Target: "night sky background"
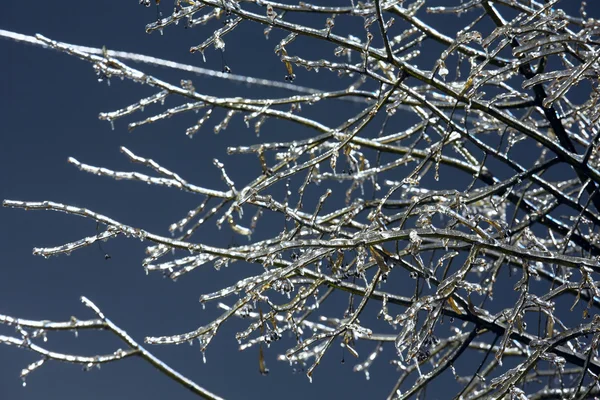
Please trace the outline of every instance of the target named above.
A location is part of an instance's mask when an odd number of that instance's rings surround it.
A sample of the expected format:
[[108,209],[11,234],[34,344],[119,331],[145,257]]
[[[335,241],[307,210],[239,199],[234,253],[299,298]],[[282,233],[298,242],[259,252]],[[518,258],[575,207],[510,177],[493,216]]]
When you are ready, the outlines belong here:
[[[56,51],[0,38],[0,199],[35,201],[50,200],[87,208],[128,224],[168,237],[167,227],[200,203],[195,195],[171,189],[89,175],[66,163],[69,156],[89,164],[117,170],[148,172],[143,166],[131,164],[118,148],[124,146],[141,156],[153,159],[192,182],[205,187],[228,190],[212,162],[215,157],[224,163],[238,186],[260,173],[259,164],[254,156],[227,156],[226,146],[305,137],[313,133],[296,126],[267,122],[259,139],[239,118],[217,136],[211,130],[222,118],[216,116],[191,141],[184,133],[202,114],[177,117],[129,132],[126,124],[164,110],[160,105],[116,123],[113,131],[108,122],[98,120],[98,112],[118,110],[156,91],[128,81],[99,82],[90,64]],[[85,320],[96,316],[78,300],[83,294],[96,303],[106,315],[142,344],[144,337],[188,332],[212,320],[219,312],[212,302],[203,311],[197,297],[236,282],[238,264],[218,273],[208,264],[174,283],[158,274],[146,275],[141,265],[147,243],[121,237],[102,245],[112,257],[107,261],[98,246],[90,246],[68,256],[45,258],[32,256],[32,248],[55,246],[96,234],[96,222],[63,213],[0,208],[0,313],[30,319],[68,320],[72,315]],[[257,348],[240,353],[234,335],[247,321],[225,326],[209,346],[205,365],[197,346],[147,346],[154,354],[205,388],[228,399],[382,398],[387,395],[399,374],[384,356],[373,365],[370,380],[352,370],[354,359],[341,364],[342,350],[336,344],[325,357],[311,385],[305,375],[274,359],[285,350],[279,342],[266,353],[270,374],[266,377],[259,375]],[[206,51],[207,62],[198,54],[190,54],[187,49],[204,41],[218,25],[214,23],[188,30],[179,25],[167,28],[164,33],[145,34],[145,25],[156,19],[156,9],[139,6],[138,1],[36,1],[5,1],[0,8],[0,29],[31,35],[38,33],[55,40],[80,45],[134,52],[218,70],[222,67],[221,55],[212,48]],[[51,361],[30,375],[24,388],[19,377],[20,370],[40,358],[31,351],[0,345],[0,399],[191,399],[197,397],[135,357],[84,373],[79,366]],[[284,35],[274,32],[267,42],[259,25],[245,23],[226,39],[226,61],[235,73],[283,81],[285,70],[272,48]],[[130,65],[177,85],[180,79],[192,79],[198,92],[215,95],[282,96],[290,92],[243,85],[125,61]],[[110,333],[84,331],[75,338],[72,332],[49,333],[47,349],[86,355],[109,353],[124,345]],[[334,126],[345,114],[353,115],[359,106],[342,102],[329,102],[327,107],[310,107],[306,113]],[[297,84],[326,89],[343,87],[329,72],[318,74],[297,70]],[[211,222],[201,233],[203,243],[224,246],[246,240],[234,237],[226,225],[219,231]],[[432,16],[428,18],[442,31],[454,37],[460,19]],[[315,54],[314,59],[328,56],[333,48],[296,47],[300,55]],[[446,399],[439,383],[430,389],[428,398]],[[561,6],[572,11],[580,6],[578,1],[562,1]],[[263,229],[278,228],[281,221],[266,221]],[[0,334],[15,335],[13,328],[0,326]],[[422,65],[434,65],[428,54],[419,59]],[[163,12],[171,13],[171,2],[163,1]],[[402,129],[403,118],[396,118],[394,130]],[[369,347],[365,347],[360,360],[368,355]]]

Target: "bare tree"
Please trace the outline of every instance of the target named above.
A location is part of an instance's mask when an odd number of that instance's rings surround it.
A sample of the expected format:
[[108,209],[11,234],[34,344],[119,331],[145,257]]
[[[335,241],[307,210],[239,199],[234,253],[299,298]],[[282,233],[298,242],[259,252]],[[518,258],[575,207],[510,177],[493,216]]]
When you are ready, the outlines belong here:
[[[268,120],[280,120],[296,129],[283,140],[228,148],[229,155],[253,156],[263,172],[250,182],[233,182],[223,161],[213,160],[224,182],[223,188],[209,188],[190,182],[156,162],[122,147],[125,157],[153,171],[153,175],[95,167],[71,158],[70,162],[84,172],[185,190],[198,195],[198,206],[168,228],[173,237],[150,232],[83,208],[58,203],[4,200],[5,207],[59,211],[91,219],[104,229],[82,239],[55,247],[34,249],[34,254],[49,256],[64,254],[122,235],[150,242],[142,268],[176,280],[208,263],[218,269],[236,263],[256,263],[264,268],[232,285],[199,297],[202,303],[217,301],[223,315],[192,331],[144,339],[150,345],[198,342],[204,351],[224,323],[236,317],[247,319],[247,328],[236,335],[242,350],[258,346],[260,372],[268,373],[263,353],[272,341],[284,340],[289,348],[279,359],[305,368],[309,380],[334,343],[360,359],[354,370],[366,372],[381,352],[391,352],[400,377],[390,384],[389,399],[419,397],[442,373],[452,373],[462,388],[455,398],[580,399],[598,396],[600,320],[594,313],[600,305],[596,276],[600,271],[598,223],[600,219],[599,122],[600,22],[587,16],[585,1],[578,2],[579,15],[566,14],[558,0],[470,0],[443,7],[424,0],[345,1],[342,7],[257,0],[176,0],[171,14],[163,1],[158,19],[145,27],[148,33],[212,23],[215,33],[189,51],[203,53],[213,47],[223,59],[223,71],[212,71],[132,53],[82,47],[3,31],[1,35],[59,50],[91,63],[100,80],[128,79],[153,88],[157,92],[121,109],[99,115],[109,122],[139,114],[147,107],[161,110],[128,125],[130,130],[184,113],[200,111],[204,115],[184,133],[193,137],[213,115],[222,115],[213,130],[225,130],[232,119],[241,119],[258,134]],[[0,342],[33,350],[42,357],[22,371],[23,378],[49,360],[83,364],[88,368],[137,355],[203,398],[220,398],[157,359],[103,314],[92,301],[82,298],[97,319],[59,322],[33,321],[0,315],[0,322],[18,327],[16,337],[0,336]],[[281,77],[265,80],[234,74],[224,57],[228,34],[242,23],[252,23],[277,43],[274,50],[282,62]],[[285,91],[290,95],[265,98],[221,97],[200,93],[189,79],[171,84],[127,64],[132,60]],[[50,330],[107,329],[123,340],[128,349],[91,357],[53,352],[33,342]],[[203,225],[213,222],[249,239],[249,244],[219,248],[201,243],[194,234]],[[352,113],[329,127],[301,106],[344,101]],[[295,76],[302,69],[336,76],[326,89],[311,88]],[[427,20],[441,15],[447,19],[467,15],[459,31],[445,33]],[[318,307],[341,292],[349,301],[326,316]],[[260,219],[276,216],[283,222],[276,232],[261,231]],[[493,298],[494,290],[514,289],[509,301]],[[464,356],[477,360],[469,369],[454,367]],[[357,353],[361,342],[372,343],[370,355]],[[315,60],[317,46],[329,57]],[[436,53],[433,66],[423,52]],[[161,106],[166,98],[178,103],[174,106]],[[566,307],[577,314],[555,312]]]

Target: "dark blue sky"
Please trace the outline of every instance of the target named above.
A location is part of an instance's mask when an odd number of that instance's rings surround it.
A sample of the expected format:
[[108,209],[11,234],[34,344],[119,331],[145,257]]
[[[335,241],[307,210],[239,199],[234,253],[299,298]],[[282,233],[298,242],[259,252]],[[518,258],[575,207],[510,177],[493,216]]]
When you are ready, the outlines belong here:
[[[226,131],[214,136],[211,128],[220,120],[216,118],[191,140],[185,136],[185,129],[194,123],[196,116],[184,116],[128,132],[127,123],[137,119],[116,122],[114,131],[107,122],[98,120],[98,113],[123,107],[154,92],[131,82],[98,83],[91,65],[61,53],[0,38],[0,118],[0,198],[33,201],[50,200],[88,208],[122,222],[168,236],[167,227],[199,203],[190,193],[85,174],[66,162],[70,155],[82,162],[118,170],[143,171],[143,167],[130,164],[118,149],[123,145],[141,156],[152,158],[196,184],[223,190],[227,190],[212,162],[215,157],[224,162],[236,182],[246,182],[261,171],[254,157],[226,156],[227,145],[252,144],[270,138],[306,137],[307,133],[273,123],[259,139],[239,120]],[[189,331],[212,320],[217,312],[215,303],[202,310],[198,296],[235,282],[237,265],[218,273],[208,266],[174,283],[157,275],[146,276],[141,266],[145,244],[133,239],[119,238],[103,245],[112,257],[107,261],[96,245],[65,256],[44,259],[32,255],[32,248],[58,245],[95,234],[96,226],[92,221],[60,213],[0,208],[0,313],[31,319],[67,320],[73,315],[81,319],[94,318],[93,312],[82,305],[78,297],[85,295],[97,304],[112,320],[141,343],[146,335],[165,335]],[[285,349],[280,342],[266,353],[270,376],[259,375],[257,348],[240,353],[233,335],[244,323],[225,327],[209,346],[205,365],[197,346],[152,346],[148,349],[199,384],[228,399],[367,398],[380,398],[388,394],[398,374],[387,356],[376,362],[368,382],[361,373],[352,373],[353,361],[341,365],[342,351],[335,345],[316,372],[311,385],[303,373],[295,373],[285,364],[274,360]],[[163,35],[145,33],[145,25],[156,17],[156,9],[140,7],[137,1],[50,1],[6,2],[0,7],[0,28],[26,34],[40,33],[49,38],[75,44],[135,52],[220,70],[222,57],[212,49],[207,52],[207,63],[197,54],[189,54],[188,47],[201,43],[214,30],[214,25],[187,30],[180,26],[167,28]],[[73,365],[50,362],[31,374],[24,389],[19,378],[20,370],[39,357],[22,349],[0,346],[0,399],[190,399],[196,397],[139,359],[128,359],[87,373]],[[226,45],[226,59],[234,73],[282,80],[285,72],[273,50],[275,40],[265,42],[261,27],[244,24]],[[76,339],[72,333],[49,333],[46,348],[88,355],[111,352],[123,345],[108,332],[81,332]],[[276,92],[230,84],[223,81],[135,64],[130,64],[175,84],[182,78],[192,79],[199,93],[263,96]],[[232,240],[228,228],[219,231],[212,225],[201,232],[201,242],[224,246]],[[334,101],[328,108],[308,111],[330,123],[354,106]],[[332,85],[332,74],[313,74],[299,70],[298,84],[315,87]],[[431,398],[444,398],[443,387],[430,390]],[[0,327],[0,334],[12,335],[12,328]],[[454,37],[451,24],[442,29]],[[361,359],[367,356],[369,347],[364,347]]]
[[[1,199],[51,200],[88,208],[128,224],[168,235],[167,227],[199,203],[193,194],[85,174],[66,162],[69,156],[93,165],[124,170],[145,170],[128,162],[118,149],[122,145],[142,156],[153,158],[195,183],[219,189],[226,189],[211,161],[215,157],[228,164],[237,182],[247,181],[260,170],[254,158],[227,157],[226,145],[256,143],[259,139],[239,121],[226,131],[214,136],[211,124],[191,141],[184,132],[197,116],[178,118],[128,133],[125,121],[116,121],[114,130],[97,118],[99,112],[118,109],[154,92],[130,82],[98,83],[91,65],[61,53],[0,38],[0,51],[5,60],[0,66],[2,132],[0,137]],[[90,298],[114,321],[141,343],[146,335],[173,334],[190,330],[210,321],[217,314],[216,304],[208,304],[204,312],[198,302],[199,295],[233,283],[236,275],[217,273],[209,266],[174,283],[157,275],[146,276],[141,265],[145,246],[137,240],[120,238],[103,245],[113,258],[106,262],[101,251],[95,246],[65,256],[46,259],[32,255],[32,248],[58,245],[96,233],[95,222],[55,212],[32,212],[1,208],[0,247],[3,254],[0,279],[0,313],[32,319],[68,320],[72,314],[82,319],[95,317],[78,299],[82,294]],[[148,349],[199,384],[228,399],[322,398],[333,394],[354,398],[369,394],[381,397],[389,391],[396,373],[388,364],[382,370],[386,375],[366,381],[363,374],[352,373],[353,361],[340,365],[341,349],[336,346],[317,372],[311,385],[303,373],[294,374],[289,366],[274,359],[285,348],[276,345],[266,356],[271,373],[266,377],[259,375],[257,348],[240,353],[233,335],[245,325],[225,327],[209,346],[205,365],[197,346],[153,346]],[[79,1],[6,2],[0,13],[0,28],[26,34],[40,33],[49,38],[75,44],[136,52],[221,70],[221,56],[210,49],[206,65],[198,54],[190,55],[188,49],[210,35],[213,25],[188,31],[176,26],[165,31],[165,36],[145,34],[145,25],[156,17],[156,9],[140,7],[137,1],[83,2]],[[130,359],[85,373],[73,365],[50,362],[30,375],[24,388],[19,377],[20,370],[39,357],[22,349],[0,346],[0,399],[190,399],[196,397],[140,360]],[[285,71],[272,50],[275,41],[265,42],[261,28],[248,25],[236,38],[252,35],[256,46],[228,44],[226,58],[234,72],[283,80]],[[107,332],[81,332],[77,340],[72,333],[50,333],[46,348],[88,355],[111,352],[124,345]],[[199,91],[210,94],[250,93],[245,87],[142,65],[134,65],[173,83],[191,77]],[[219,232],[212,224],[201,241],[226,246],[232,236],[227,227]],[[0,326],[1,334],[12,335],[14,329]]]

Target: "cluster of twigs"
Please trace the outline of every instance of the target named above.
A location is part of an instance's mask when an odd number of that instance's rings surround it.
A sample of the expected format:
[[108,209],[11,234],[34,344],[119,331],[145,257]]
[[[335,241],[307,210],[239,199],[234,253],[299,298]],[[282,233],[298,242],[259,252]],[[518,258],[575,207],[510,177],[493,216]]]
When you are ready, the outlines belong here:
[[[131,161],[152,169],[154,175],[95,167],[70,159],[77,168],[90,173],[172,187],[199,195],[199,205],[168,229],[175,238],[148,232],[86,209],[50,202],[3,201],[7,207],[61,211],[93,220],[107,228],[99,233],[59,247],[34,249],[35,255],[61,255],[122,234],[151,242],[142,266],[176,279],[208,263],[218,268],[237,262],[259,263],[265,269],[221,290],[201,296],[200,302],[218,301],[223,315],[194,331],[145,339],[148,344],[174,344],[198,340],[203,351],[225,322],[236,316],[250,321],[247,329],[237,334],[241,349],[260,346],[260,371],[267,374],[262,347],[280,339],[291,343],[281,359],[305,367],[309,379],[334,342],[363,360],[354,369],[367,372],[380,353],[391,351],[400,375],[388,398],[407,398],[420,394],[442,373],[451,371],[462,387],[456,398],[587,398],[598,394],[600,320],[593,314],[600,304],[596,275],[600,271],[598,225],[600,175],[598,149],[600,111],[598,85],[600,23],[586,15],[584,1],[577,16],[566,15],[557,0],[473,0],[436,8],[424,0],[379,0],[336,7],[257,0],[176,0],[173,12],[146,26],[148,32],[215,23],[214,34],[189,50],[202,53],[211,47],[223,52],[229,35],[243,22],[262,26],[267,36],[280,39],[274,50],[285,68],[285,82],[260,80],[231,74],[228,66],[213,76],[297,92],[287,97],[256,99],[239,97],[225,98],[199,93],[190,81],[169,83],[129,66],[110,51],[91,51],[38,36],[33,41],[91,62],[100,79],[125,78],[154,88],[157,93],[119,110],[100,114],[100,118],[111,122],[138,113],[169,98],[180,99],[180,104],[128,125],[132,129],[183,113],[203,111],[204,115],[185,133],[190,136],[198,132],[216,110],[225,110],[225,118],[214,126],[215,131],[225,130],[232,119],[240,118],[258,132],[268,119],[281,119],[312,135],[309,139],[268,142],[228,148],[228,153],[255,155],[263,173],[248,183],[233,182],[221,161],[214,160],[227,189],[214,189],[192,184],[154,161],[121,149]],[[26,321],[0,316],[0,322],[18,326],[19,338],[0,337],[0,342],[22,346],[39,353],[44,358],[23,371],[24,376],[49,359],[94,365],[139,354],[202,396],[217,398],[161,364],[112,323],[86,299],[100,320],[53,323]],[[37,331],[83,329],[109,329],[129,344],[129,350],[91,358],[52,353],[32,343]],[[301,105],[338,101],[362,104],[359,113],[332,126],[303,115]],[[220,248],[196,242],[194,233],[210,220],[250,239],[250,244]],[[297,69],[333,71],[343,86],[338,90],[326,91],[295,85]],[[259,221],[265,214],[280,214],[289,222],[264,240],[251,240]],[[425,21],[433,14],[471,17],[459,31],[443,33]],[[295,40],[329,45],[331,58],[316,60],[295,56]],[[335,293],[346,293],[350,301],[334,315],[320,315],[319,307]],[[509,305],[493,299],[493,292],[511,287],[516,295]],[[350,36],[337,35],[335,29],[359,21],[363,27]],[[574,309],[581,300],[587,303],[578,313],[560,315],[554,311],[563,303]],[[477,359],[474,369],[454,368],[459,357]],[[371,355],[358,354],[359,342],[374,341]],[[364,312],[368,302],[379,304],[378,320]],[[312,27],[289,21],[308,14]],[[503,367],[502,360],[509,356],[518,359],[514,368]],[[434,62],[420,53],[442,48]],[[441,325],[445,317],[454,320],[449,334]],[[143,61],[142,56],[126,54],[122,58]],[[309,191],[321,197],[311,202]]]

